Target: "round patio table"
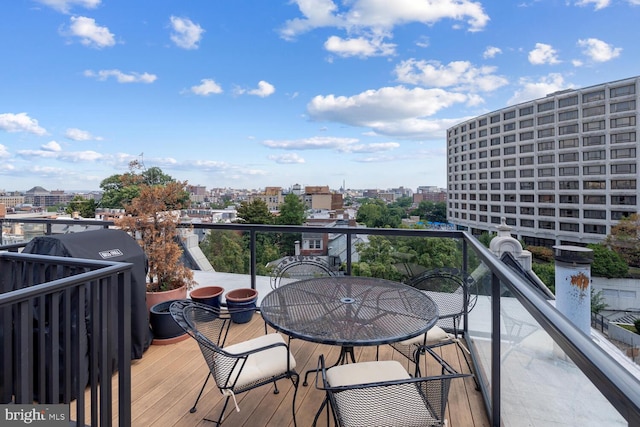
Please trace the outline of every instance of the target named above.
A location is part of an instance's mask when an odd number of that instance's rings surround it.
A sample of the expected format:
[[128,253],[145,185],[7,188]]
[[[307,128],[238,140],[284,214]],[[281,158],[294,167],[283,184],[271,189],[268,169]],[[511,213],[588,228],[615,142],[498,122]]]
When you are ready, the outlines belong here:
[[401,341],[423,334],[435,324],[438,318],[438,310],[434,301],[425,293],[404,284],[383,279],[357,276],[337,276],[333,277],[320,277],[298,281],[283,285],[273,290],[262,299],[260,310],[264,321],[273,328],[291,337],[324,344],[341,346],[340,356],[336,364],[347,363],[347,356],[355,363],[353,350],[354,346],[374,346]]

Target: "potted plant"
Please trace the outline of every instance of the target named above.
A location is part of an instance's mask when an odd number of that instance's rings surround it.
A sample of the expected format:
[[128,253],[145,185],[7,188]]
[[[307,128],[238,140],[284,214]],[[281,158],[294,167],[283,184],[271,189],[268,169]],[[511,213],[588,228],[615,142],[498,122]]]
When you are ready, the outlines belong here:
[[208,305],[215,308],[219,308],[221,304],[221,298],[225,288],[218,286],[202,286],[192,290],[189,295],[192,300]]
[[[181,262],[182,250],[179,240],[178,225],[180,221],[180,210],[185,202],[185,182],[172,181],[167,183],[158,185],[140,184],[138,195],[125,205],[125,215],[116,221],[116,225],[133,236],[144,250],[147,260],[146,284],[147,288],[147,306],[151,316],[158,315],[157,310],[169,316],[167,303],[155,310],[151,309],[164,301],[186,298],[188,290],[194,285],[193,272]],[[153,331],[155,339],[165,339],[163,332],[157,329]],[[163,323],[150,319],[152,327]]]
[[257,306],[258,291],[251,288],[240,288],[229,291],[225,295],[225,301],[231,317],[232,322],[237,323],[248,323],[252,318]]

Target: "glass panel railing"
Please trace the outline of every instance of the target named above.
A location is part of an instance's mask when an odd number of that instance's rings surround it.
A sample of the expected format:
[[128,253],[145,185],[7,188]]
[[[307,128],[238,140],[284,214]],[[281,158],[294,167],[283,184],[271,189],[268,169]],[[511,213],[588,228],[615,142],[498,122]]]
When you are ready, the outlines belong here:
[[502,297],[500,302],[501,308],[501,352],[500,356],[501,378],[501,420],[505,426],[628,426],[627,422],[585,375],[560,348],[540,325],[527,311],[516,298]]

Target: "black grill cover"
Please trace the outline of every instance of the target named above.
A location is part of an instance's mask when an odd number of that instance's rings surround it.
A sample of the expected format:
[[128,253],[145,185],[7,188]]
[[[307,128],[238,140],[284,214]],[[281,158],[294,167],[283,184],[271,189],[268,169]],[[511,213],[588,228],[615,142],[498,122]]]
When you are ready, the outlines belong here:
[[144,351],[149,347],[152,337],[150,330],[146,305],[146,274],[145,270],[146,260],[144,252],[134,239],[122,230],[108,229],[97,230],[66,234],[45,236],[35,238],[23,249],[23,253],[101,260],[132,263],[131,296],[131,337],[132,359],[140,359]]

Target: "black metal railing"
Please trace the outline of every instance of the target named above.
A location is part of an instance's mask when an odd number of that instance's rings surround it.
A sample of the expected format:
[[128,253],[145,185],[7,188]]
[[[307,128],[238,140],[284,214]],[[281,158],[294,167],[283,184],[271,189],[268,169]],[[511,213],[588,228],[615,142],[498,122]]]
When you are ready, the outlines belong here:
[[[583,333],[536,292],[532,290],[520,276],[504,264],[475,238],[464,231],[441,231],[410,229],[380,229],[349,227],[335,227],[277,226],[242,224],[194,224],[188,226],[210,230],[234,230],[249,233],[251,286],[255,288],[257,271],[256,236],[261,233],[300,233],[341,234],[346,236],[345,274],[352,274],[352,241],[356,235],[371,235],[401,237],[442,238],[457,240],[460,253],[460,265],[453,266],[469,272],[480,267],[488,272],[484,290],[490,301],[490,328],[488,332],[491,350],[489,366],[482,367],[482,361],[469,337],[465,336],[480,378],[481,387],[492,426],[502,426],[501,402],[504,397],[501,392],[501,379],[504,367],[501,363],[501,301],[507,291],[511,299],[515,299],[548,335],[556,346],[566,354],[580,371],[606,399],[613,408],[631,425],[640,425],[640,382],[621,365]],[[465,318],[464,329],[468,333],[469,321]]]
[[[112,377],[117,369],[118,381],[118,418],[120,426],[131,426],[131,264],[78,259],[74,258],[2,252],[0,256],[0,341],[2,348],[0,359],[0,403],[29,404],[75,404],[75,409],[69,417],[80,426],[111,426],[114,418]],[[90,414],[85,413],[86,406],[90,406]]]

